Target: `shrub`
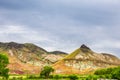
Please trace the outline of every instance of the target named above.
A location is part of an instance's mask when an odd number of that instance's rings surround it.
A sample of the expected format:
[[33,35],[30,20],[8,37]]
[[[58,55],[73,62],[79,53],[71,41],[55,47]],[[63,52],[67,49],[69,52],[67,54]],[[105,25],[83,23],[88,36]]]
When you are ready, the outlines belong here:
[[52,78],[57,79],[61,79],[63,77],[59,75],[54,75],[54,77]]
[[112,73],[112,78],[119,79],[120,80],[120,67],[116,68]]
[[37,79],[40,78],[34,75],[30,75],[26,78],[31,79]]
[[112,79],[110,78],[116,79],[120,79],[120,75],[119,77],[120,73],[120,67],[113,67],[115,68],[110,68],[98,70],[96,70],[94,74],[97,75],[102,75],[101,78],[107,78]]
[[49,78],[50,77],[50,73],[54,71],[54,69],[50,66],[47,66],[43,67],[43,68],[40,74],[41,79],[42,78]]
[[76,75],[70,75],[67,77],[71,80],[77,80],[78,78],[78,76]]
[[94,77],[90,75],[85,79],[88,80],[92,80],[92,77]]
[[94,75],[92,78],[93,80],[97,80],[98,78],[99,77]]

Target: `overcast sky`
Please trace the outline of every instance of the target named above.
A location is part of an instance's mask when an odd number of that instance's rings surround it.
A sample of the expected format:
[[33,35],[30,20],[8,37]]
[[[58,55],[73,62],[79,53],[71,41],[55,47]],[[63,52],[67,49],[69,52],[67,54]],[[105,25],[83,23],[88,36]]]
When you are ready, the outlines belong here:
[[93,51],[98,52],[100,52],[111,53],[120,57],[120,0],[0,0],[0,42],[8,42],[12,41],[22,43],[33,43],[49,51],[58,50],[70,53],[81,46],[83,44],[85,44],[90,47]]

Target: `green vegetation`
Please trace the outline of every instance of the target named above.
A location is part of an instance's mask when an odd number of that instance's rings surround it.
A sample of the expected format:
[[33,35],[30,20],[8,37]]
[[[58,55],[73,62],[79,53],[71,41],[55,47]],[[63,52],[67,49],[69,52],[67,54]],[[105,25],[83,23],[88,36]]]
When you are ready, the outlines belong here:
[[9,68],[8,70],[7,66],[9,62],[8,57],[2,54],[0,54],[0,76],[4,78],[8,79],[9,75],[8,76]]
[[76,75],[70,75],[67,77],[71,80],[77,80],[78,78],[78,76]]
[[50,73],[54,71],[54,69],[50,66],[47,66],[43,67],[43,69],[40,74],[40,77],[43,78],[49,78],[50,77]]
[[101,69],[94,72],[96,73],[93,74],[101,76],[103,78],[116,79],[120,79],[120,65],[119,67],[109,68],[105,69]]
[[[95,71],[95,73],[91,75],[77,75],[73,74],[69,75],[55,75],[51,74],[51,76],[49,73],[49,77],[44,77],[46,76],[42,77],[38,75],[10,75],[9,80],[90,80],[105,79],[116,79],[120,80],[119,76],[120,74],[120,67],[115,67],[117,68],[112,68],[102,69]],[[42,71],[43,71],[45,67],[49,68],[48,67],[50,68],[50,66],[45,66]],[[2,79],[0,79],[0,80],[4,80]],[[108,73],[109,72],[111,73]]]
[[[95,73],[90,75],[77,75],[73,74],[69,75],[55,75],[51,74],[51,76],[49,73],[49,77],[44,77],[46,76],[42,77],[38,75],[28,75],[30,76],[24,75],[10,75],[9,80],[91,80],[106,79],[116,79],[120,80],[119,76],[120,74],[120,67],[115,67],[117,68],[111,68],[103,69],[95,71]],[[46,67],[48,68],[49,67],[50,70],[50,66],[46,66],[43,68],[42,72],[43,71],[47,69],[43,69]],[[49,70],[47,68],[48,72]],[[0,80],[4,80],[2,79],[0,79]],[[111,73],[106,73],[109,72]]]
[[56,80],[63,78],[62,77],[61,75],[55,75],[54,74],[53,79],[57,79]]

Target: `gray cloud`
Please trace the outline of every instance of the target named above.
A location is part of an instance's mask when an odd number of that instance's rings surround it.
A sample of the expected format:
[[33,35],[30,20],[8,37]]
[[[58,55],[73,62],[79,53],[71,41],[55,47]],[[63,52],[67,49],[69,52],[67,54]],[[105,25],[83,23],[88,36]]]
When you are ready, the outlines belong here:
[[119,56],[120,58],[119,52],[120,46],[119,42],[120,38],[119,34],[120,34],[119,30],[120,30],[120,1],[118,0],[90,0],[58,0],[11,0],[13,1],[5,0],[1,0],[0,3],[0,31],[1,29],[0,36],[0,41],[6,41],[27,42],[31,42],[36,44],[50,51],[53,50],[60,50],[68,52],[72,52],[72,51],[77,48],[81,46],[80,45],[84,43],[91,47],[94,50],[100,52],[107,52],[112,53]]

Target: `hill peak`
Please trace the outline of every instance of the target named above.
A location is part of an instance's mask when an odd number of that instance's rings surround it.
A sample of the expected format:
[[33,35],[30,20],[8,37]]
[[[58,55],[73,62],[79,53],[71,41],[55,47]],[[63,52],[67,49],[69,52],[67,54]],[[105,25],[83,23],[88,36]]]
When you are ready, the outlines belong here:
[[90,51],[90,48],[84,44],[82,44],[80,48],[89,49]]
[[84,51],[82,52],[87,52],[91,50],[89,47],[84,44],[82,44],[80,48],[80,50]]

